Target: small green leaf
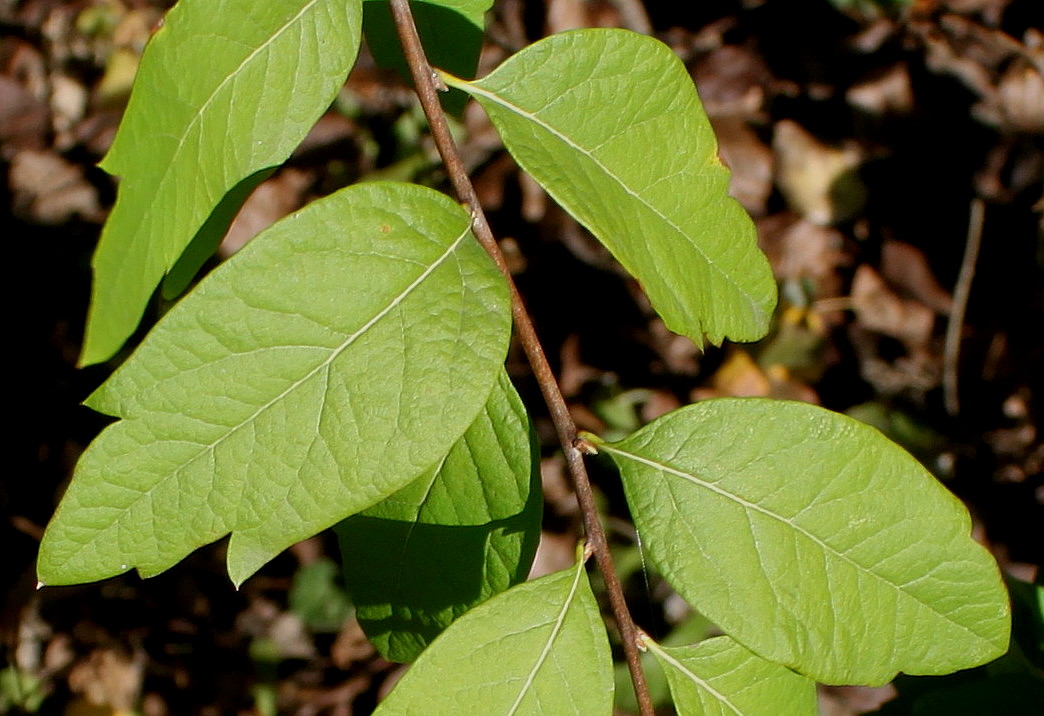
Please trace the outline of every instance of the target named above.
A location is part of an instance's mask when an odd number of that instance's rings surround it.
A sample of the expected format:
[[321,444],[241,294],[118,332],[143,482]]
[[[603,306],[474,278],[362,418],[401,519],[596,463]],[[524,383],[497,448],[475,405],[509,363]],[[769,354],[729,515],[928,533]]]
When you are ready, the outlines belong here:
[[308,628],[315,632],[337,632],[351,612],[351,604],[339,582],[338,567],[330,559],[322,558],[301,566],[294,575],[288,595],[288,609],[301,619]]
[[612,663],[607,636],[582,561],[574,567],[514,587],[479,605],[452,624],[419,658],[375,712],[375,716],[399,714],[424,714],[428,716],[458,716],[462,714],[545,714],[549,716],[607,716],[611,713],[613,693]]
[[116,203],[106,224],[93,260],[94,284],[81,363],[90,364],[110,358],[135,329],[153,291],[228,192],[256,172],[282,164],[335,97],[356,57],[361,37],[361,0],[290,0],[276,3],[251,0],[180,0],[146,48],[123,122],[101,167],[122,177]]
[[89,446],[44,537],[38,567],[40,580],[51,585],[97,580],[136,567],[145,577],[164,571],[194,549],[232,532],[228,553],[229,575],[238,584],[286,547],[382,500],[433,467],[472,422],[492,390],[506,351],[510,328],[509,298],[502,277],[470,233],[470,217],[464,209],[442,194],[412,184],[368,183],[340,191],[278,222],[211,274],[167,314],[125,364],[87,402],[93,408],[120,418]]
[[668,47],[654,39],[628,31],[595,29],[556,34],[517,52],[483,79],[469,83],[448,75],[445,82],[472,95],[485,109],[511,154],[567,211],[588,228],[639,281],[668,327],[702,345],[704,336],[716,345],[726,337],[736,341],[755,340],[766,334],[776,299],[775,283],[767,260],[757,247],[755,227],[740,205],[728,196],[729,171],[719,162],[714,134],[685,67]]
[[883,684],[900,671],[912,674],[939,674],[982,664],[1006,651],[1010,624],[1008,600],[997,566],[987,551],[970,537],[971,522],[965,507],[916,461],[874,429],[839,414],[806,404],[758,399],[724,399],[701,402],[666,415],[619,443],[599,445],[618,464],[635,523],[651,556],[681,595],[729,634],[763,658],[785,664],[823,683]]
[[356,618],[382,655],[393,661],[411,662],[450,623],[473,606],[522,581],[527,576],[539,536],[542,507],[538,465],[539,455],[524,406],[503,370],[484,409],[436,468],[380,503],[338,525],[346,581],[357,609]]
[[781,665],[760,658],[727,636],[722,636],[684,647],[662,647],[650,640],[645,640],[649,650],[656,656],[667,676],[677,712],[681,716],[776,716],[781,713],[790,716],[814,716],[818,713],[815,683]]

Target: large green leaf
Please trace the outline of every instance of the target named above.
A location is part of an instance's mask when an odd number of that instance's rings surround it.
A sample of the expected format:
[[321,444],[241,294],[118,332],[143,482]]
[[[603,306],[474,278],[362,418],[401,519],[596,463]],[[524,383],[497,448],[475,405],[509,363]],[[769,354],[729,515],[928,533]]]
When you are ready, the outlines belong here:
[[111,357],[136,328],[152,292],[227,193],[253,174],[283,162],[335,97],[355,59],[361,39],[361,0],[284,0],[276,3],[250,0],[180,0],[146,48],[124,120],[101,167],[122,177],[117,199],[93,259],[94,286],[81,362],[88,365]]
[[539,454],[524,406],[503,370],[483,410],[436,468],[385,500],[337,525],[346,581],[356,607],[356,618],[382,655],[394,661],[412,662],[448,624],[472,607],[526,578],[539,537],[542,507],[538,465]]
[[541,714],[548,716],[607,716],[612,712],[613,684],[611,654],[603,623],[582,562],[572,568],[514,587],[471,610],[442,633],[407,672],[375,712],[375,716],[389,716],[393,714],[423,714],[430,716]]
[[625,440],[601,446],[619,466],[635,523],[651,556],[682,597],[752,651],[825,683],[884,684],[900,670],[912,674],[944,673],[981,664],[1006,651],[1010,621],[1007,596],[996,564],[986,550],[970,538],[971,520],[962,504],[905,452],[874,429],[844,416],[806,404],[766,400],[721,399],[702,402],[663,416]]
[[160,573],[197,547],[232,532],[228,553],[229,575],[238,584],[285,547],[393,494],[441,459],[479,413],[491,390],[506,351],[510,327],[509,299],[502,277],[471,235],[469,214],[445,195],[415,185],[369,183],[338,192],[275,224],[203,281],[166,315],[127,362],[87,401],[91,407],[123,419],[108,427],[86,451],[40,547],[39,578],[48,585],[94,580],[135,568],[145,576]]
[[678,716],[776,716],[781,713],[790,716],[814,716],[818,713],[815,683],[783,666],[760,658],[726,635],[683,647],[662,647],[650,640],[645,640],[649,651],[655,655],[667,675]]
[[669,48],[654,39],[624,30],[584,30],[553,35],[518,52],[483,79],[469,83],[446,75],[446,82],[469,93],[484,107],[514,158],[569,212],[586,226],[643,285],[652,303],[669,328],[696,341],[755,340],[766,334],[777,293],[769,264],[757,246],[754,226],[739,204],[727,196],[729,173],[717,157],[715,136],[686,69]]

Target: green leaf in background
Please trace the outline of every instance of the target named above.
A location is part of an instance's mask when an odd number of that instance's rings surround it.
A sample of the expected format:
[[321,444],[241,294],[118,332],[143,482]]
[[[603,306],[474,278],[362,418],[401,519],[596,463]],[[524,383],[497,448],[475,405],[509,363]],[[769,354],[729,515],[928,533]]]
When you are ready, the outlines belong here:
[[663,647],[646,638],[647,648],[658,660],[666,673],[677,712],[680,716],[776,716],[781,713],[790,716],[816,716],[818,712],[815,683],[779,664],[763,660],[726,635],[707,640],[693,646],[677,647]]
[[441,634],[409,669],[374,715],[421,714],[428,716],[458,716],[462,714],[543,714],[547,716],[609,716],[612,710],[613,686],[611,654],[605,628],[582,561],[574,567],[511,588],[469,611]]
[[[415,0],[409,4],[426,55],[430,65],[444,69],[459,77],[472,78],[475,74],[481,49],[485,24],[485,14],[493,4],[492,0]],[[363,0],[363,28],[371,54],[379,66],[394,68],[408,81],[412,81],[387,0]],[[454,113],[459,113],[468,98],[463,92],[455,91],[440,97],[444,107]]]
[[910,456],[873,429],[850,418],[807,404],[756,399],[707,400],[665,415],[623,441],[601,446],[618,464],[635,524],[651,557],[682,597],[750,650],[823,682],[838,684],[883,684],[900,671],[913,674],[945,673],[982,664],[1006,651],[1010,624],[1008,599],[995,561],[971,536],[971,520],[963,505]]
[[92,408],[123,419],[105,429],[84,454],[42,542],[37,575],[47,585],[97,580],[136,567],[144,577],[162,572],[196,548],[229,533],[228,572],[237,585],[284,548],[382,500],[433,467],[474,420],[493,387],[506,352],[510,328],[509,297],[501,275],[471,235],[469,214],[445,195],[414,185],[374,182],[344,189],[276,223],[205,279],[164,317],[129,360],[87,401]]
[[288,595],[288,607],[312,632],[338,632],[351,612],[351,604],[340,583],[339,567],[328,558],[321,558],[313,562],[301,566],[295,573]]
[[516,53],[486,77],[471,83],[446,75],[445,82],[472,95],[483,106],[515,160],[547,190],[563,208],[585,225],[642,284],[648,297],[669,328],[702,345],[704,336],[711,342],[756,340],[766,334],[776,299],[776,285],[768,261],[757,247],[755,227],[739,203],[728,196],[729,172],[718,160],[715,136],[686,69],[666,44],[630,31],[594,29],[563,33],[546,38]]
[[81,363],[90,364],[109,359],[134,331],[154,290],[228,192],[255,173],[283,162],[334,99],[354,62],[361,39],[361,0],[290,0],[270,3],[251,0],[181,0],[169,13],[145,51],[125,115],[112,147],[100,166],[121,178],[118,196],[93,258],[94,282]]
[[335,528],[340,540],[345,579],[355,604],[357,620],[381,654],[392,661],[411,662],[450,623],[473,606],[526,579],[539,537],[542,508],[538,463],[539,455],[525,409],[504,370],[486,405],[438,467],[361,514],[350,517]]

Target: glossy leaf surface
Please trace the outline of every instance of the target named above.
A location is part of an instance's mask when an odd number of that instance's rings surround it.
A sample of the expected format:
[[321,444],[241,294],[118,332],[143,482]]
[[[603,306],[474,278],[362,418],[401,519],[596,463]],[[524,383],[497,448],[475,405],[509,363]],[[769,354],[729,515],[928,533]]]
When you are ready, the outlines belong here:
[[995,562],[984,548],[971,539],[971,520],[963,505],[904,451],[872,428],[844,416],[806,404],[755,399],[708,400],[665,415],[623,441],[603,446],[620,468],[628,501],[646,549],[681,596],[753,652],[826,683],[882,684],[901,671],[913,674],[938,674],[982,664],[1006,651],[1010,621],[1007,597]]
[[502,277],[471,235],[469,214],[446,196],[415,185],[370,183],[342,190],[276,223],[204,280],[165,316],[130,359],[87,401],[92,408],[120,418],[89,446],[43,540],[38,568],[43,583],[60,584],[96,580],[136,567],[145,577],[163,571],[196,548],[230,533],[228,572],[237,585],[284,548],[378,502],[408,484],[443,457],[485,404],[505,356],[510,328],[509,298]]
[[397,493],[337,526],[343,560],[345,581],[351,593],[359,623],[383,656],[393,661],[412,662],[434,637],[469,608],[526,579],[539,537],[542,508],[538,462],[540,457],[532,436],[527,413],[504,370],[484,408],[438,466]]
[[662,647],[647,640],[648,649],[660,663],[668,679],[675,707],[679,716],[776,716],[781,713],[790,716],[814,716],[818,714],[815,683],[781,665],[760,658],[727,636],[721,636],[686,647]]
[[456,716],[460,714],[543,714],[547,716],[609,716],[612,709],[613,685],[611,656],[607,636],[582,562],[574,567],[514,587],[481,604],[453,623],[418,659],[375,712],[377,716],[400,714],[426,714],[432,716]]
[[282,164],[335,97],[356,57],[361,37],[361,0],[292,0],[272,3],[249,0],[182,0],[171,10],[145,50],[126,113],[110,150],[100,166],[121,178],[118,196],[93,259],[94,285],[81,363],[90,364],[110,358],[135,329],[154,290],[229,191],[256,172]]
[[776,300],[775,283],[767,260],[757,246],[754,225],[738,202],[728,197],[729,173],[718,159],[715,136],[687,71],[670,48],[654,39],[628,31],[596,29],[555,34],[518,52],[485,77],[472,83],[447,76],[446,82],[471,94],[485,109],[515,160],[553,196],[558,203],[589,229],[640,282],[667,327],[702,344],[704,337],[716,345],[726,338],[739,341],[758,339],[765,334]]

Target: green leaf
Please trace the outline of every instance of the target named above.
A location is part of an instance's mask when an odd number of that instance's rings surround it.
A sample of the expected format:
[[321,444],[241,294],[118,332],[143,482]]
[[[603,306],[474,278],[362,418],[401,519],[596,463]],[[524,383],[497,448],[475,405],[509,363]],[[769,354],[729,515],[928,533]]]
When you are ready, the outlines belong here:
[[346,581],[357,609],[356,618],[382,655],[393,661],[411,662],[450,623],[473,606],[526,579],[539,536],[542,507],[538,465],[539,455],[524,406],[503,370],[484,409],[437,467],[387,499],[338,525]]
[[760,658],[726,635],[707,640],[693,646],[677,647],[662,647],[646,638],[646,646],[656,657],[665,671],[679,716],[774,716],[778,714],[815,716],[818,712],[815,683],[783,666]]
[[1006,651],[1010,623],[1008,600],[995,560],[970,537],[971,521],[963,504],[906,453],[874,429],[839,414],[806,404],[756,399],[724,399],[701,402],[662,417],[623,441],[600,446],[618,463],[635,523],[648,552],[680,594],[729,634],[763,658],[785,664],[823,683],[883,684],[900,671],[913,674],[946,673],[984,663]]
[[375,712],[375,716],[413,714],[456,716],[469,713],[496,714],[545,714],[549,716],[608,716],[612,710],[613,687],[611,654],[603,623],[582,562],[572,568],[517,586],[479,605],[452,624],[419,658]]
[[326,558],[321,558],[313,562],[301,566],[294,575],[288,595],[288,607],[291,612],[297,615],[308,628],[315,632],[336,632],[340,630],[345,620],[352,613],[351,604],[340,583],[338,566]]
[[107,428],[86,451],[40,547],[39,578],[49,585],[100,579],[135,567],[146,577],[165,570],[194,549],[232,532],[228,553],[229,576],[239,584],[282,549],[372,505],[409,483],[442,458],[475,418],[490,393],[506,351],[510,328],[509,298],[502,278],[470,233],[469,213],[444,195],[412,184],[368,183],[340,191],[278,222],[211,274],[167,314],[125,364],[87,401],[91,407],[123,419]]
[[[492,5],[492,0],[415,0],[409,4],[426,55],[431,65],[442,68],[459,77],[473,77],[476,71],[484,33],[484,16]],[[364,21],[363,27],[371,53],[379,66],[394,68],[408,81],[412,81],[387,0],[363,0]],[[445,108],[454,113],[459,113],[467,99],[466,95],[457,90],[439,97]]]
[[101,167],[122,177],[116,203],[106,224],[93,260],[94,284],[81,362],[88,365],[111,357],[135,329],[154,290],[227,193],[256,172],[282,164],[335,97],[356,57],[361,37],[361,0],[291,0],[270,3],[251,0],[181,0],[170,12],[146,48],[123,122]]
[[669,328],[702,344],[703,336],[716,345],[726,337],[738,341],[759,339],[767,332],[777,293],[769,264],[757,246],[754,226],[740,205],[728,196],[729,171],[719,162],[714,134],[686,69],[669,48],[654,39],[628,31],[596,29],[557,34],[519,51],[482,80],[467,82],[445,75],[446,82],[469,93],[483,106],[515,160],[571,214],[587,227],[643,285],[648,297]]

